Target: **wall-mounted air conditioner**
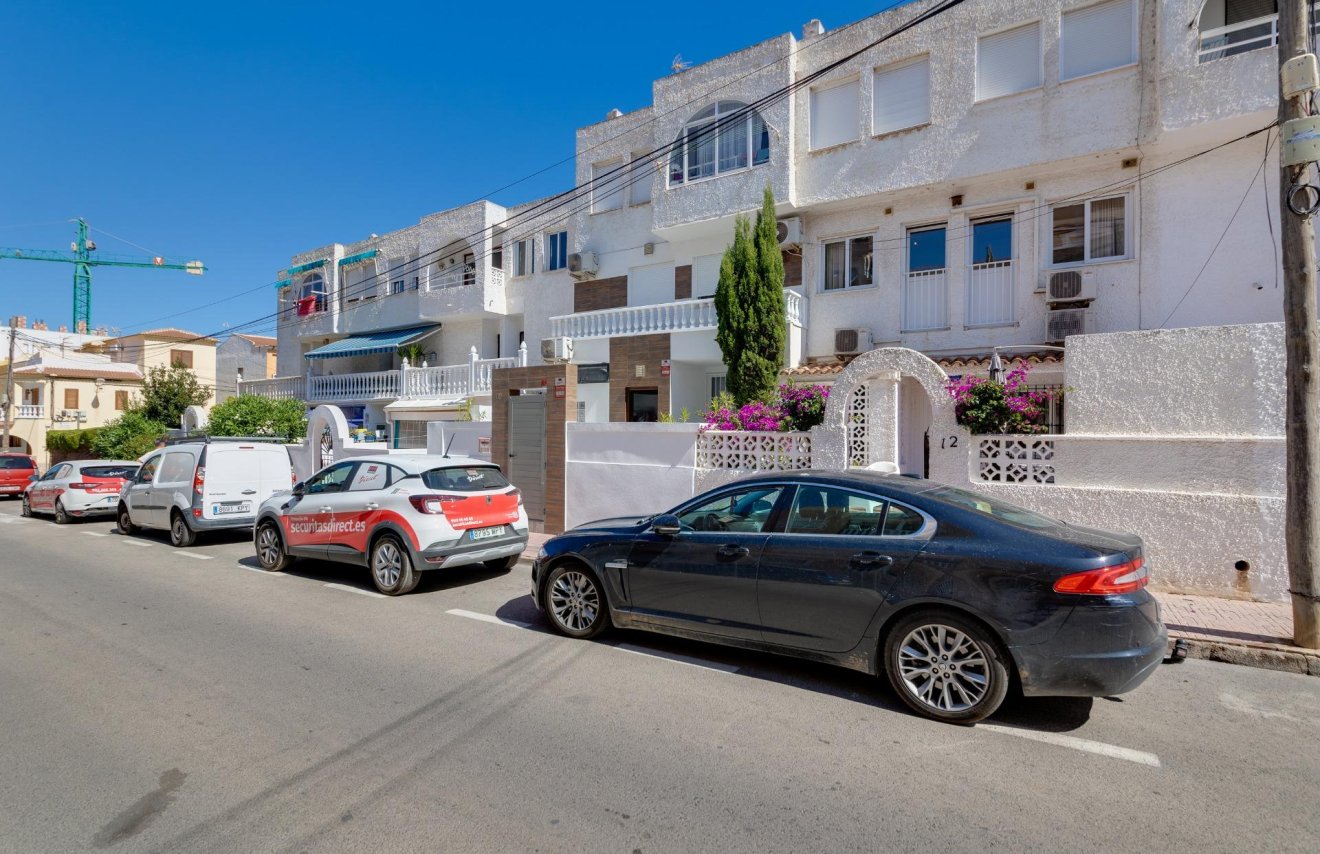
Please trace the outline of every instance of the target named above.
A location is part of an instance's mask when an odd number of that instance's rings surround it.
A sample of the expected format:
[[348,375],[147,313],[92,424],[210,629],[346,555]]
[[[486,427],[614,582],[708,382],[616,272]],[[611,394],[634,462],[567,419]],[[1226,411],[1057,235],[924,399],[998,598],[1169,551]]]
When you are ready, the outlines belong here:
[[871,330],[863,328],[841,328],[834,331],[834,353],[839,356],[856,355],[867,351],[872,348]]
[[549,364],[565,363],[571,361],[573,354],[573,340],[568,337],[560,336],[558,337],[546,338],[541,340],[541,356],[543,361]]
[[1050,343],[1061,343],[1069,336],[1089,333],[1092,327],[1091,310],[1086,308],[1067,308],[1047,311],[1047,322],[1046,341]]
[[1087,269],[1060,270],[1044,273],[1044,287],[1047,303],[1068,303],[1089,301],[1096,299],[1096,276],[1094,271]]
[[801,245],[802,237],[802,223],[800,217],[793,216],[784,218],[777,221],[777,233],[779,245],[784,248]]
[[591,251],[570,254],[568,258],[568,270],[575,279],[587,279],[595,277],[598,271],[598,259],[596,253]]

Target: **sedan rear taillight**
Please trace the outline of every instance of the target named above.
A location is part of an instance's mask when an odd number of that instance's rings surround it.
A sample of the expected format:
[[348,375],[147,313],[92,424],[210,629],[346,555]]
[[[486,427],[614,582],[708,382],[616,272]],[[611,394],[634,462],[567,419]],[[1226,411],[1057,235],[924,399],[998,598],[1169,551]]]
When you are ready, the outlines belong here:
[[1053,586],[1055,592],[1072,594],[1103,595],[1130,593],[1142,589],[1148,584],[1149,574],[1144,565],[1144,558],[1139,557],[1131,561],[1119,565],[1065,575],[1057,580]]
[[99,484],[82,482],[73,482],[68,484],[69,489],[84,491],[89,491],[98,486]]
[[410,502],[419,512],[432,515],[444,515],[444,504],[462,500],[461,496],[443,495],[416,495],[408,497]]

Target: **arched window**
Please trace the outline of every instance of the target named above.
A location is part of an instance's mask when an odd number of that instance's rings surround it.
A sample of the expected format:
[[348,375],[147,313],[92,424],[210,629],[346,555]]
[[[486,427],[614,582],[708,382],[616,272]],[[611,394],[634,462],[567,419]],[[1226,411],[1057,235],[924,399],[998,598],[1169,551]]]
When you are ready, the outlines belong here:
[[669,181],[671,187],[766,163],[769,158],[769,128],[756,111],[737,101],[720,101],[704,109],[687,122],[671,155]]
[[297,302],[297,314],[303,316],[324,310],[326,293],[324,279],[320,273],[314,272],[303,278],[299,287],[299,296]]

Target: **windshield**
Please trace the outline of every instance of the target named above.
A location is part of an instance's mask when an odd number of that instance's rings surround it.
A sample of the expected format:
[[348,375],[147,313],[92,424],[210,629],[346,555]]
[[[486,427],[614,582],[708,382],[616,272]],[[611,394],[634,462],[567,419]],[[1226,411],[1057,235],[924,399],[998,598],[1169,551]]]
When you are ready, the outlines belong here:
[[435,469],[422,473],[421,478],[426,487],[430,489],[445,491],[473,492],[506,488],[511,484],[496,467],[456,467]]
[[989,498],[983,495],[951,487],[940,486],[924,494],[955,505],[987,515],[1001,521],[1032,528],[1059,528],[1062,523],[1020,507],[1007,503]]
[[0,456],[0,469],[6,469],[10,470],[17,469],[30,469],[35,467],[31,459],[27,457],[17,456]]
[[82,467],[80,471],[81,476],[93,478],[107,478],[130,479],[135,475],[138,469],[138,465],[107,465],[105,466],[90,466]]

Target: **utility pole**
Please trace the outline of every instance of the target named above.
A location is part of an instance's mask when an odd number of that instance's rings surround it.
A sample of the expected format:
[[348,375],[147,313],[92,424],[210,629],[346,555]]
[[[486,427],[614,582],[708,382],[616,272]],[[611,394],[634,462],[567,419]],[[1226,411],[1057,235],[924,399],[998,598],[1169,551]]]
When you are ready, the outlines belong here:
[[[1315,236],[1311,218],[1293,213],[1288,201],[1294,185],[1307,184],[1311,164],[1281,165],[1281,238],[1284,279],[1284,316],[1286,363],[1286,510],[1285,533],[1295,643],[1301,647],[1320,648],[1320,366],[1318,362],[1317,283]],[[1284,123],[1308,116],[1311,92],[1285,96],[1283,64],[1308,52],[1308,0],[1280,0],[1278,7],[1280,82],[1279,122],[1282,140],[1290,137]]]
[[9,450],[10,426],[12,418],[13,398],[14,391],[13,380],[14,361],[15,356],[16,330],[12,322],[9,328],[8,357],[6,368],[6,378],[4,394],[3,429],[3,439],[0,443],[0,454]]

